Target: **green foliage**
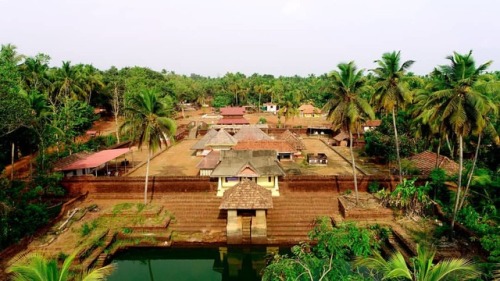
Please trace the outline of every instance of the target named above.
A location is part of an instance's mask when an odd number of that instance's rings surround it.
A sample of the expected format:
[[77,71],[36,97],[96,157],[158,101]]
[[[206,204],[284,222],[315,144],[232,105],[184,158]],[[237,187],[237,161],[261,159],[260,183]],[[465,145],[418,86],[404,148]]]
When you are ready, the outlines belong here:
[[449,190],[445,185],[445,183],[447,179],[446,173],[443,169],[437,168],[438,169],[433,169],[429,175],[429,177],[431,180],[430,184],[432,188],[433,199],[438,200],[446,204],[450,202],[451,195]]
[[79,232],[81,237],[85,237],[89,235],[91,233],[98,227],[98,222],[96,218],[94,221],[93,219],[90,223],[86,222],[81,227]]
[[373,181],[369,183],[368,188],[368,192],[374,194],[372,193],[376,193],[382,189],[382,187],[381,187],[379,182],[377,181]]
[[292,247],[290,256],[286,255],[275,255],[269,265],[264,269],[263,280],[367,280],[352,269],[349,261],[356,256],[365,256],[369,255],[376,249],[378,249],[378,242],[374,240],[375,235],[369,230],[356,227],[354,223],[342,224],[333,228],[327,218],[323,218],[318,221],[316,226],[310,234],[315,246],[305,243]]
[[131,209],[134,205],[135,204],[126,202],[124,203],[116,204],[113,208],[112,214],[113,213],[115,215],[121,214],[122,212],[122,211]]
[[260,117],[258,123],[259,124],[267,124],[267,119],[264,117]]
[[427,210],[431,203],[428,194],[430,187],[428,183],[422,186],[415,186],[416,179],[411,180],[403,179],[402,183],[397,185],[395,189],[392,193],[386,193],[382,196],[382,200],[383,204],[392,207],[400,209],[404,212],[405,215],[410,216],[416,215],[421,216],[425,214]]
[[232,101],[232,95],[227,93],[221,93],[215,95],[213,101],[212,100],[212,105],[213,107],[219,109],[217,108],[225,107],[231,105]]

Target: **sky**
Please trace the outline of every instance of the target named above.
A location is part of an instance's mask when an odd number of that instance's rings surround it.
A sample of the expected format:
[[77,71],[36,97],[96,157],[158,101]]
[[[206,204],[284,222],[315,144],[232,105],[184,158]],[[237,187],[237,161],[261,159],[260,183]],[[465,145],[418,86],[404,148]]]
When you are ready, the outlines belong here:
[[493,60],[490,70],[500,70],[500,1],[495,0],[327,0],[135,0],[0,0],[0,44],[14,44],[19,53],[32,56],[42,52],[51,56],[51,66],[60,66],[63,61],[91,64],[102,70],[112,67],[143,66],[159,71],[163,69],[186,75],[193,73],[213,77],[222,76],[228,72],[239,72],[249,75],[254,73],[290,76],[320,75],[336,69],[339,63],[353,61],[360,68],[369,70],[376,67],[375,61],[385,52],[401,51],[402,60],[416,60],[410,71],[419,74],[428,74],[435,66],[449,64],[445,57],[455,52],[466,53],[471,49],[478,64]]

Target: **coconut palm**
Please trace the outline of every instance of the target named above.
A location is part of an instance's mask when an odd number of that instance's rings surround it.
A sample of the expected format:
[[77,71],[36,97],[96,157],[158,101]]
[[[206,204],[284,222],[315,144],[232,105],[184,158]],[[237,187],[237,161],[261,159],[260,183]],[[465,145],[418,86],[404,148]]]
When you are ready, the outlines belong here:
[[168,108],[161,100],[156,92],[149,90],[145,90],[137,94],[130,96],[127,101],[124,109],[125,117],[125,122],[119,127],[120,134],[127,133],[131,135],[134,140],[138,142],[138,145],[141,149],[143,144],[146,144],[148,151],[148,156],[146,170],[144,197],[144,203],[147,204],[147,196],[150,160],[152,155],[157,149],[161,148],[163,142],[167,143],[175,133],[176,129],[175,121],[167,117]]
[[353,142],[352,132],[359,129],[361,122],[367,117],[374,119],[374,114],[373,110],[366,100],[360,96],[371,89],[365,85],[366,80],[364,79],[362,70],[358,71],[353,61],[346,63],[342,63],[338,65],[339,71],[333,71],[330,75],[332,81],[331,96],[324,108],[327,113],[327,119],[332,122],[333,130],[343,130],[349,132],[350,144],[350,149],[355,188],[356,204],[358,203],[358,190],[355,159],[352,146]]
[[68,280],[93,281],[106,280],[106,277],[113,271],[114,267],[112,264],[104,267],[86,272],[81,272],[76,274],[70,271],[71,265],[76,256],[76,252],[64,259],[62,267],[60,269],[56,260],[49,260],[45,257],[37,253],[29,255],[25,258],[11,266],[7,269],[7,273],[12,274],[12,280],[17,281],[64,281]]
[[285,92],[283,96],[278,100],[277,105],[279,108],[278,112],[279,116],[283,116],[285,119],[284,125],[286,125],[287,120],[296,116],[300,113],[298,109],[300,106],[302,95],[299,90],[294,90],[296,91],[291,91]]
[[417,245],[417,256],[411,259],[412,266],[410,267],[403,256],[400,252],[396,252],[390,256],[386,261],[378,252],[372,257],[366,257],[358,258],[355,263],[357,267],[365,267],[382,276],[382,280],[407,280],[422,281],[455,280],[469,280],[477,277],[481,274],[472,263],[464,259],[456,259],[444,260],[434,264],[433,262],[436,251]]
[[53,105],[57,104],[57,102],[60,102],[66,98],[78,99],[81,97],[85,96],[85,91],[81,88],[80,84],[81,80],[81,73],[79,73],[78,69],[70,65],[72,64],[68,61],[62,63],[61,68],[56,69],[54,73],[52,78],[54,81],[53,85],[54,89],[54,97],[50,100]]
[[400,155],[398,135],[396,123],[396,115],[399,107],[402,107],[412,99],[408,88],[408,84],[404,81],[405,73],[410,66],[415,62],[411,60],[406,61],[400,65],[400,51],[394,52],[382,54],[382,60],[376,60],[378,67],[373,70],[376,82],[374,86],[375,90],[375,94],[373,97],[373,101],[378,107],[383,109],[387,112],[391,112],[393,121],[393,126],[399,174],[400,184],[402,181],[402,171]]
[[494,106],[492,103],[482,91],[478,91],[475,87],[481,73],[486,70],[492,62],[490,61],[477,67],[470,51],[468,54],[463,55],[455,52],[453,56],[448,56],[447,59],[451,61],[451,65],[440,66],[433,71],[433,76],[437,77],[440,90],[435,91],[428,101],[427,107],[436,109],[436,115],[433,117],[442,125],[442,130],[454,135],[458,137],[459,159],[459,168],[457,190],[452,220],[451,224],[453,228],[458,211],[462,190],[463,156],[463,137],[468,135],[474,131],[477,132],[481,131],[485,128],[487,123],[484,114],[487,107]]

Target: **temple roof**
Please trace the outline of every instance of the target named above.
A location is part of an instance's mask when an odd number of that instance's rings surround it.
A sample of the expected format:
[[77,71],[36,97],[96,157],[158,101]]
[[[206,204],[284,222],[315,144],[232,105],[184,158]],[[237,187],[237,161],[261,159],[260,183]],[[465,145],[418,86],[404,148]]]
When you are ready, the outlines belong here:
[[218,151],[212,150],[211,152],[204,157],[203,158],[197,165],[197,168],[200,169],[213,169],[216,167],[220,160],[220,152]]
[[298,151],[288,142],[284,140],[242,140],[237,143],[233,148],[235,150],[274,150],[280,153],[294,153]]
[[223,129],[220,129],[215,136],[212,137],[206,144],[206,146],[234,146],[237,142],[237,140],[227,132]]
[[220,108],[221,115],[225,116],[226,115],[239,115],[243,116],[245,112],[245,111],[244,107],[223,107],[225,108]]
[[272,194],[271,191],[259,185],[253,181],[244,178],[241,182],[232,187],[225,191],[223,197],[221,205],[220,204],[219,209],[233,210],[244,209],[246,210],[267,209],[273,208]]
[[255,173],[255,176],[283,176],[285,174],[277,159],[276,151],[272,150],[228,150],[226,151],[221,151],[221,161],[214,170],[211,175],[211,177],[232,177],[237,176],[244,170],[250,166]]
[[247,140],[271,140],[271,137],[270,137],[260,129],[254,126],[250,126],[246,127],[242,127],[233,137],[238,141]]
[[300,151],[306,149],[306,147],[302,140],[294,134],[288,130],[286,130],[286,131],[279,135],[278,134],[278,139],[288,141],[286,142],[290,143],[295,150]]
[[216,135],[217,135],[217,131],[214,129],[210,129],[203,137],[190,148],[192,150],[201,150],[205,148],[207,143]]

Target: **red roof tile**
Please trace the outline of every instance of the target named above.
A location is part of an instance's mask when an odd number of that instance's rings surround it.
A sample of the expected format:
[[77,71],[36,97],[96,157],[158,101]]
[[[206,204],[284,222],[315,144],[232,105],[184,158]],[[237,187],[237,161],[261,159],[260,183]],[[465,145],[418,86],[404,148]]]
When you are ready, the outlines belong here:
[[233,210],[242,209],[250,210],[267,209],[273,208],[273,204],[272,195],[271,191],[261,186],[254,182],[247,179],[244,179],[239,183],[225,191],[223,197],[221,205],[220,204],[219,209]]
[[250,124],[249,121],[244,118],[223,118],[219,120],[217,124],[221,125],[246,124]]
[[244,115],[245,111],[246,110],[242,107],[225,107],[220,109],[221,115],[225,116],[226,115]]
[[89,168],[93,168],[97,167],[126,153],[131,149],[128,148],[123,148],[119,149],[104,150],[90,155],[87,155],[65,166],[58,169],[62,171],[82,169]]
[[233,148],[235,150],[274,150],[280,153],[287,152],[294,153],[298,151],[288,142],[284,140],[256,140],[248,141],[242,140],[237,143]]
[[[415,155],[408,158],[415,166],[415,168],[419,169],[421,173],[426,174],[430,173],[435,167],[437,155],[436,153],[428,151],[423,152]],[[457,173],[459,169],[459,165],[455,162],[447,157],[440,155],[438,162],[438,167],[446,171],[449,175]]]

